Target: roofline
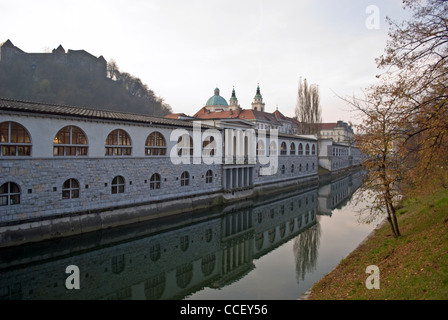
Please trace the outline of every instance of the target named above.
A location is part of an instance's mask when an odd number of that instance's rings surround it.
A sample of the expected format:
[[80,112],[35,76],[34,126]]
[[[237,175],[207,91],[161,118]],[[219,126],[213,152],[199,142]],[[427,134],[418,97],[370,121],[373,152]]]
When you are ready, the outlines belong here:
[[142,114],[110,110],[106,109],[72,106],[49,103],[45,103],[29,101],[0,98],[0,111],[10,111],[46,115],[44,114],[52,115],[67,116],[79,118],[110,120],[137,123],[157,124],[169,126],[188,127],[193,127],[193,122],[184,120],[172,119]]

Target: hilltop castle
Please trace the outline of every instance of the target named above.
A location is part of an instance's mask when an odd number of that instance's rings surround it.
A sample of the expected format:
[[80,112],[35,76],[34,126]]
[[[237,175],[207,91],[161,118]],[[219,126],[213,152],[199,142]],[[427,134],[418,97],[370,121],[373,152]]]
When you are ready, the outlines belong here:
[[98,58],[83,50],[69,50],[66,52],[64,48],[60,45],[50,53],[27,53],[12,44],[11,40],[8,40],[0,45],[0,65],[5,64],[21,63],[29,66],[33,70],[44,64],[51,63],[66,65],[74,68],[92,73],[106,78],[106,69],[107,63],[103,56],[98,57]]

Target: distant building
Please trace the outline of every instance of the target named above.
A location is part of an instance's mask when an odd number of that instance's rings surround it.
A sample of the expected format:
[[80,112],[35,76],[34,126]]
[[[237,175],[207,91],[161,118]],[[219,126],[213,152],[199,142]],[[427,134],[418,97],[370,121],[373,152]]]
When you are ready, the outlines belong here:
[[60,45],[50,53],[27,53],[12,44],[12,43],[9,39],[0,45],[0,65],[18,63],[27,65],[34,70],[43,64],[54,63],[69,66],[81,70],[93,73],[106,78],[107,63],[103,56],[98,57],[98,58],[83,50],[69,50],[66,52],[64,48]]
[[299,134],[301,131],[301,123],[295,119],[284,115],[277,109],[274,113],[266,112],[265,106],[259,85],[258,84],[253,102],[251,104],[251,109],[243,109],[241,108],[235,93],[235,89],[232,90],[232,95],[230,99],[230,104],[221,96],[219,88],[215,88],[214,95],[208,99],[204,107],[199,110],[193,117],[197,119],[241,119],[253,124],[256,129],[273,130],[278,130],[279,133],[290,134]]
[[336,123],[323,123],[319,124],[319,138],[324,139],[330,139],[337,143],[341,143],[351,145],[354,140],[354,132],[351,126],[345,122],[341,121],[337,121]]

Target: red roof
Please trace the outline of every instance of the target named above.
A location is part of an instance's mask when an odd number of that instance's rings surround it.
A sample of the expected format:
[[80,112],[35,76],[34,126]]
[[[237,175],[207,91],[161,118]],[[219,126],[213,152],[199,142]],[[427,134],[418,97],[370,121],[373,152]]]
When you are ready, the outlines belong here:
[[285,116],[278,110],[273,113],[264,112],[256,110],[250,109],[227,110],[221,109],[223,111],[209,111],[206,107],[202,107],[193,117],[203,119],[232,119],[237,118],[248,121],[253,120],[264,121],[279,124],[280,121],[291,121],[297,124],[301,124],[297,120]]
[[205,107],[204,107],[198,111],[193,117],[195,118],[206,119],[223,119],[238,118],[239,112],[241,111],[234,111],[230,110],[224,111],[213,111],[215,112],[210,111]]
[[189,117],[183,113],[171,113],[173,114],[169,114],[163,117],[170,119],[179,119],[181,117]]
[[319,124],[319,130],[333,130],[337,125],[337,123],[323,123]]

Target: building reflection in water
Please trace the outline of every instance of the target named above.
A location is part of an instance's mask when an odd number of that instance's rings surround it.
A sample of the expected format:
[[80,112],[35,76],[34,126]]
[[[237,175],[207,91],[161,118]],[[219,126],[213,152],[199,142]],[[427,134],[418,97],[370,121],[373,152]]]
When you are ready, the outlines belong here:
[[[132,227],[124,227],[61,240],[0,250],[0,299],[7,299],[147,299],[154,300],[182,299],[204,288],[222,288],[244,277],[255,268],[253,261],[271,252],[292,239],[298,280],[315,267],[321,232],[317,214],[331,214],[331,210],[345,201],[356,188],[353,176],[348,176],[325,186],[312,188],[293,194],[284,194],[280,197],[272,197],[263,201],[240,203],[215,212],[193,213],[183,217],[162,219]],[[65,271],[68,265],[77,265],[80,270],[80,290],[69,290],[64,286],[68,275]]]

